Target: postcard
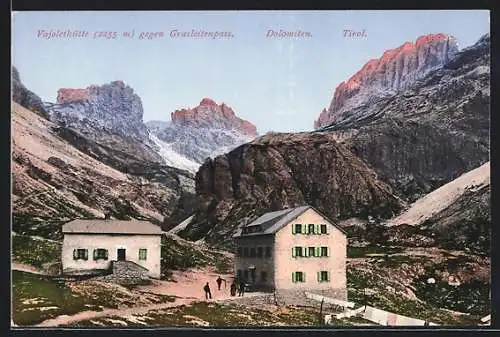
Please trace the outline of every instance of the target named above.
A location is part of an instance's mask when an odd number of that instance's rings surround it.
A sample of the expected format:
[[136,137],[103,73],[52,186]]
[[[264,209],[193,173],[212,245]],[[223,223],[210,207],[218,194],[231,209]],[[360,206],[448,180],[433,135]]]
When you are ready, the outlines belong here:
[[77,328],[254,327],[308,327],[337,328],[432,326],[472,327],[491,324],[490,49],[489,10],[333,11],[17,11],[12,16],[11,192],[12,204],[12,328]]

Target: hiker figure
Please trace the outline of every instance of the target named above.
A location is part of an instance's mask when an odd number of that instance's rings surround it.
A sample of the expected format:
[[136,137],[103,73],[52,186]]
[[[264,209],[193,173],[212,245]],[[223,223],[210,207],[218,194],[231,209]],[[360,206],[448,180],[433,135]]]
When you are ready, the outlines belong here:
[[245,287],[245,283],[246,282],[242,281],[239,286],[239,291],[238,296],[243,296],[244,294]]
[[236,291],[237,287],[235,283],[233,282],[230,287],[230,292],[231,296],[235,296],[236,295]]
[[221,288],[221,284],[223,280],[219,275],[216,281],[218,288],[219,292]]
[[209,284],[208,282],[207,282],[203,289],[204,289],[205,293],[206,299],[210,299],[212,298],[210,289]]

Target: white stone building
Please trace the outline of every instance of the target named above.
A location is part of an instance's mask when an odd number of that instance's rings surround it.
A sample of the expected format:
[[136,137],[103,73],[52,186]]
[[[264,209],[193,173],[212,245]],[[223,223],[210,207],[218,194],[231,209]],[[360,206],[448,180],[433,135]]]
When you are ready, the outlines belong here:
[[61,257],[63,274],[97,274],[110,270],[113,261],[129,261],[146,268],[150,277],[159,279],[161,272],[161,239],[162,231],[160,227],[149,222],[145,221],[131,220],[131,221],[99,219],[91,220],[79,219],[63,224],[62,231],[64,236]]
[[239,229],[234,236],[236,243],[236,252],[234,269],[236,278],[243,279],[251,283],[262,290],[275,291],[304,297],[305,290],[343,300],[347,300],[346,256],[347,257],[347,235],[342,229],[335,225],[311,206],[303,206],[264,214],[251,223]]

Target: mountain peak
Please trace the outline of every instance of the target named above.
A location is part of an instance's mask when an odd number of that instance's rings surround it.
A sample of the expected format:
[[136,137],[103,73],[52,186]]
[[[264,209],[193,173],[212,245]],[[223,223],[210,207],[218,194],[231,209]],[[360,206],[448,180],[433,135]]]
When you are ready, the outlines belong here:
[[178,109],[171,113],[171,119],[174,124],[179,124],[187,126],[192,126],[198,128],[218,128],[237,131],[246,136],[255,137],[257,134],[256,127],[250,122],[237,117],[233,109],[224,103],[219,105],[213,100],[209,98],[203,98],[198,106],[192,109],[188,108]]
[[213,100],[209,98],[203,98],[200,103],[199,106],[218,106],[216,102]]
[[[57,103],[60,104],[71,103],[73,102],[89,100],[91,96],[98,95],[99,90],[102,86],[94,85],[90,85],[86,88],[62,88],[57,91]],[[111,86],[113,88],[124,89],[126,86],[123,80],[117,80],[109,83],[107,86]],[[103,87],[107,85],[103,85]]]
[[396,91],[407,88],[417,79],[422,77],[435,67],[440,66],[447,62],[453,54],[458,51],[456,40],[453,36],[440,33],[438,34],[429,34],[418,37],[414,43],[407,41],[398,47],[386,50],[380,58],[370,60],[357,72],[346,81],[342,82],[336,87],[330,107],[322,112],[314,124],[315,129],[326,126],[338,121],[345,117],[345,113],[354,105],[358,105],[371,97],[366,93],[372,94],[377,92],[391,90]]

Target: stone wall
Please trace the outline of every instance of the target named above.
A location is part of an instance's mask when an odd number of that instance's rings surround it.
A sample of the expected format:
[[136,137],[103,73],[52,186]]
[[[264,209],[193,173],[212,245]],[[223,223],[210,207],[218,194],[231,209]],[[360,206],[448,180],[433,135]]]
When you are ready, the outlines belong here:
[[[225,301],[250,306],[258,306],[262,307],[271,305],[272,306],[277,305],[281,307],[290,306],[299,306],[315,308],[319,310],[322,302],[316,300],[308,299],[305,294],[306,290],[278,290],[276,293],[276,301],[273,293],[272,292],[260,295],[244,296],[243,297],[231,298]],[[327,297],[346,301],[347,297],[346,291],[338,290],[330,290],[326,291],[314,291],[313,293]],[[337,306],[327,303],[323,303],[323,313],[337,313],[342,310]]]
[[[276,294],[278,301],[278,303],[283,302],[287,305],[298,306],[320,307],[321,302],[307,298],[305,293],[307,291],[315,294],[340,300],[347,301],[347,289],[333,289],[319,290],[313,289],[315,290],[277,290]],[[323,307],[324,310],[332,311],[336,311],[336,306],[331,304],[325,303],[324,302]]]
[[129,261],[112,261],[112,274],[101,277],[100,280],[105,281],[111,282],[123,285],[128,285],[147,284],[151,282],[150,278],[149,278],[147,269],[133,262]]

